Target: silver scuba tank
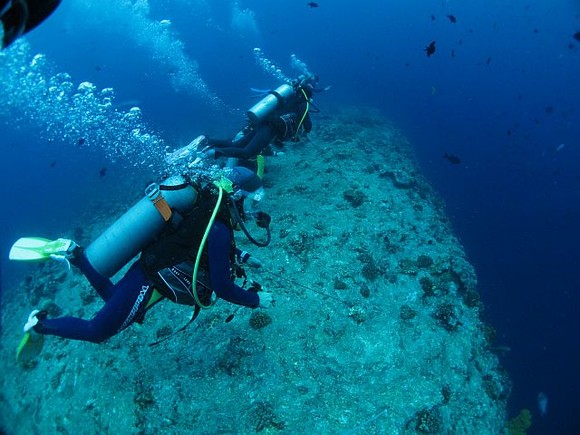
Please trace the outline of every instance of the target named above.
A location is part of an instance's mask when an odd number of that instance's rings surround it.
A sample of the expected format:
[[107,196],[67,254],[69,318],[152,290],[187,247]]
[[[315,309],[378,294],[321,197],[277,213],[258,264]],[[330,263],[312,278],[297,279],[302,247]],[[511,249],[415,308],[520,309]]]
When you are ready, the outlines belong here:
[[173,210],[181,214],[188,214],[193,208],[197,199],[197,191],[180,176],[173,176],[163,181],[162,185],[152,184],[146,190],[146,195],[87,247],[85,252],[89,261],[96,271],[106,277],[111,277],[136,255],[163,230],[171,216]]
[[287,99],[294,95],[295,91],[292,85],[288,84],[283,84],[271,92],[247,111],[247,115],[250,123],[257,124],[263,121],[277,109],[282,106]]

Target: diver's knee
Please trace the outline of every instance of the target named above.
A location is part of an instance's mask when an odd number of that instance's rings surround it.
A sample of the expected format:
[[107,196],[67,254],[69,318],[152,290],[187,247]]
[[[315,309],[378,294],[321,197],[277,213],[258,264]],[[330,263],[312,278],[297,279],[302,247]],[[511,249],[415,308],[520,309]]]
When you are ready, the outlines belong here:
[[91,332],[88,341],[96,344],[100,344],[106,341],[115,335],[116,335],[117,331],[110,328],[104,325],[92,324],[91,323],[90,328]]

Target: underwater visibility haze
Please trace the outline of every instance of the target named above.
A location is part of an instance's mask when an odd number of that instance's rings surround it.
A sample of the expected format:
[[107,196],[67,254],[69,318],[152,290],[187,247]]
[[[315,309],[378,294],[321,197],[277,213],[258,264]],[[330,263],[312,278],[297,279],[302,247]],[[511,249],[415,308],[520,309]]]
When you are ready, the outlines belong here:
[[[2,152],[2,222],[0,233],[2,368],[0,432],[78,432],[84,423],[87,433],[230,433],[319,431],[323,433],[482,433],[579,434],[577,392],[579,388],[580,226],[580,2],[576,0],[459,1],[455,0],[394,1],[134,0],[65,0],[47,20],[0,52],[0,148]],[[328,90],[314,95],[311,135],[266,160],[266,206],[273,218],[273,246],[251,252],[268,263],[257,279],[279,296],[271,310],[235,310],[222,301],[186,332],[157,347],[147,346],[181,326],[191,310],[180,306],[156,308],[139,329],[135,327],[100,345],[49,338],[38,361],[23,366],[12,357],[29,311],[44,303],[60,314],[90,318],[101,304],[81,278],[58,265],[31,265],[7,261],[10,246],[21,236],[66,237],[87,244],[142,197],[146,185],[169,170],[165,156],[200,135],[230,138],[246,123],[246,111],[266,92],[305,73],[314,73]],[[114,380],[118,395],[102,392]]]

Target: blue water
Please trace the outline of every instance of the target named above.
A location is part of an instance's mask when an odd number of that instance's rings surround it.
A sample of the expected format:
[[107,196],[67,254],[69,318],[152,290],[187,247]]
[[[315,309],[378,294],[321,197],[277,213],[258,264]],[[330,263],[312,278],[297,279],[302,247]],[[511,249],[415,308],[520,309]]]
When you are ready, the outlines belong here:
[[[278,85],[278,81],[263,71],[253,57],[253,47],[260,47],[266,56],[290,75],[289,58],[293,52],[333,88],[316,100],[321,109],[342,103],[377,107],[401,127],[412,143],[424,172],[444,199],[455,229],[478,273],[486,320],[498,330],[497,344],[512,348],[502,360],[514,383],[509,410],[513,414],[526,407],[535,415],[530,433],[574,433],[577,428],[580,352],[578,309],[580,305],[580,226],[580,43],[572,35],[580,30],[580,0],[524,1],[489,0],[404,2],[320,0],[318,8],[309,8],[304,1],[151,1],[151,12],[143,17],[156,21],[170,19],[174,37],[182,42],[186,58],[197,62],[199,75],[225,106],[213,109],[206,96],[176,87],[170,78],[176,76],[176,65],[155,59],[150,50],[151,40],[127,37],[124,20],[142,20],[110,8],[112,1],[94,2],[102,6],[84,10],[66,2],[48,21],[26,38],[34,51],[45,53],[58,70],[70,73],[76,82],[91,81],[100,88],[113,86],[118,104],[139,105],[149,126],[174,147],[202,132],[218,135],[234,131],[242,122],[242,110],[252,103],[250,87],[266,88]],[[66,231],[82,211],[78,202],[103,200],[126,173],[121,163],[112,164],[98,149],[79,149],[67,141],[45,144],[32,127],[21,128],[2,117],[0,127],[3,155],[2,187],[9,190],[2,206],[2,253],[19,234]],[[549,399],[547,416],[539,417],[537,393],[544,392]],[[442,157],[445,152],[458,156],[462,162],[454,166]],[[423,48],[436,40],[436,53],[428,58]],[[3,257],[4,283],[15,266],[6,264]],[[107,177],[99,177],[99,169],[107,166]],[[450,13],[458,19],[454,24],[447,17]]]

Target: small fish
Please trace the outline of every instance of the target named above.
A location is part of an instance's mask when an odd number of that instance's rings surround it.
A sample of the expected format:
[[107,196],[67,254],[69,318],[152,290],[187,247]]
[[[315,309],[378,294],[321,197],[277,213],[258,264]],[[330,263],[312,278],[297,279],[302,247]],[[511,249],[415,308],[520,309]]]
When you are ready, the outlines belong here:
[[490,57],[489,56],[486,60],[486,64],[489,65],[491,62],[492,58]]
[[451,15],[447,15],[447,17],[451,23],[455,23],[457,22],[457,18],[453,15],[449,14]]
[[546,114],[552,114],[556,111],[555,110],[554,106],[549,105],[545,107],[545,110],[544,108]]
[[319,4],[315,2],[310,2],[306,4],[311,8],[318,8],[319,6]]
[[81,146],[86,142],[86,139],[83,137],[82,137],[78,139],[77,143],[80,147]]
[[430,17],[432,21],[435,21],[436,19],[435,15],[431,14]]
[[107,169],[108,168],[104,167],[100,169],[99,173],[99,177],[101,177],[101,178],[105,176],[107,171]]
[[232,321],[235,315],[236,314],[231,313],[233,314],[228,315],[226,319],[225,318],[225,323],[228,323]]
[[435,53],[436,49],[436,43],[437,42],[433,41],[423,50],[426,52],[427,57],[430,57]]
[[574,39],[580,42],[580,31],[579,31],[575,33],[574,32],[573,38],[574,36]]
[[565,148],[566,144],[564,143],[562,143],[558,145],[555,149],[556,152],[558,152]]
[[541,392],[540,392],[537,399],[538,401],[538,408],[540,412],[541,417],[547,416],[548,399],[547,395],[545,393]]
[[56,166],[57,162],[56,160],[55,160],[51,162],[50,167],[53,168]]
[[455,56],[455,51],[453,48],[451,51],[451,57],[454,58]]
[[445,159],[452,164],[457,165],[461,163],[461,159],[457,156],[452,154],[446,153],[443,156],[444,160]]

